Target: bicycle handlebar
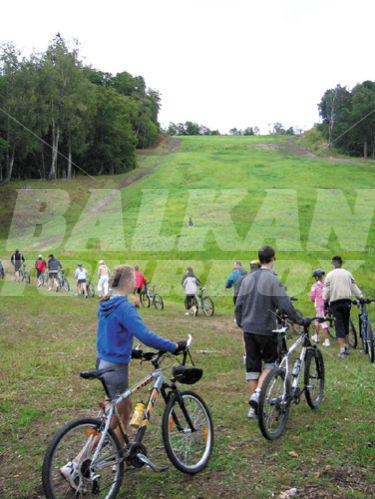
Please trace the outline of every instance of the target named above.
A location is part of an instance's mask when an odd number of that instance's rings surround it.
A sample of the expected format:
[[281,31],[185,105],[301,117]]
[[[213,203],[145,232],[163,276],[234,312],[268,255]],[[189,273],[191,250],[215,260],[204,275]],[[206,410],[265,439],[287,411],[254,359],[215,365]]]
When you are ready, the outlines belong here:
[[368,304],[375,303],[375,299],[366,299],[360,300],[356,299],[358,300],[352,300],[352,304],[357,305]]
[[[146,361],[155,361],[159,360],[162,356],[169,352],[165,351],[161,351],[153,352],[154,351],[143,352],[140,348],[136,347],[138,348],[132,350],[131,358]],[[188,351],[192,343],[192,335],[189,334],[188,337],[187,341],[186,348],[178,353],[184,353]]]

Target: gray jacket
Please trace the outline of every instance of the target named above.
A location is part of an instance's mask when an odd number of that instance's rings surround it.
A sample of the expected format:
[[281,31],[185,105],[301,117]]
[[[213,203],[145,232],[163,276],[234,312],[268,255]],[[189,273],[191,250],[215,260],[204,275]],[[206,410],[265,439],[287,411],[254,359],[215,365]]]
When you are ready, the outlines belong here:
[[286,313],[291,320],[298,323],[302,323],[302,318],[292,305],[290,298],[275,272],[269,269],[260,269],[252,273],[246,275],[242,281],[238,297],[236,303],[235,313],[237,324],[242,328],[244,332],[262,335],[272,335],[272,331],[276,326],[276,318],[275,314],[277,309]]

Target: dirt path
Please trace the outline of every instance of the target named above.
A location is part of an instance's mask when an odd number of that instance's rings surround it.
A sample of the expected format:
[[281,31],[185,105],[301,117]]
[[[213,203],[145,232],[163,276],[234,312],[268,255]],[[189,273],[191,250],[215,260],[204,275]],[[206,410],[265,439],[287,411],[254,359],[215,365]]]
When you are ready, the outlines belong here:
[[[160,164],[160,160],[155,162],[155,163],[132,176],[121,181],[118,187],[121,189],[133,184],[154,171]],[[173,153],[179,148],[180,144],[180,140],[172,138],[167,139],[168,143],[168,148],[164,151],[162,148],[159,155],[162,156]]]

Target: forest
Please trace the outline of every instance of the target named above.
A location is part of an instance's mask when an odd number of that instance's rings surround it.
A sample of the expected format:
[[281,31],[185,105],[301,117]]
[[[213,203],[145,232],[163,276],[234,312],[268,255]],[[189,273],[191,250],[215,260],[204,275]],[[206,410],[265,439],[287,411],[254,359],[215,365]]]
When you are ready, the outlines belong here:
[[319,104],[319,112],[323,122],[315,127],[321,131],[328,142],[329,147],[351,155],[375,159],[375,82],[371,81],[365,81],[348,90],[345,86],[338,85],[334,88],[326,90]]
[[57,34],[44,53],[34,53],[27,57],[22,56],[12,43],[3,44],[0,48],[0,182],[7,182],[12,179],[27,178],[53,179],[60,178],[71,178],[83,170],[92,175],[121,173],[136,167],[135,148],[146,148],[154,143],[159,133],[158,113],[160,106],[160,97],[157,91],[147,88],[143,76],[133,76],[125,71],[114,75],[96,70],[81,61],[77,41],[71,49],[61,35]]

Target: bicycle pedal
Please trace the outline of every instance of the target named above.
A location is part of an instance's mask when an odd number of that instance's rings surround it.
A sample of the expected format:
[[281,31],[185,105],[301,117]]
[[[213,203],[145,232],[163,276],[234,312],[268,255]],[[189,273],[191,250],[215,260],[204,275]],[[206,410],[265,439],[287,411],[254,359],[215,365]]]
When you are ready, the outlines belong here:
[[155,472],[165,472],[168,470],[168,466],[163,466],[159,467],[153,463],[152,462],[152,461],[147,458],[144,454],[138,453],[137,456],[138,460],[142,462]]

